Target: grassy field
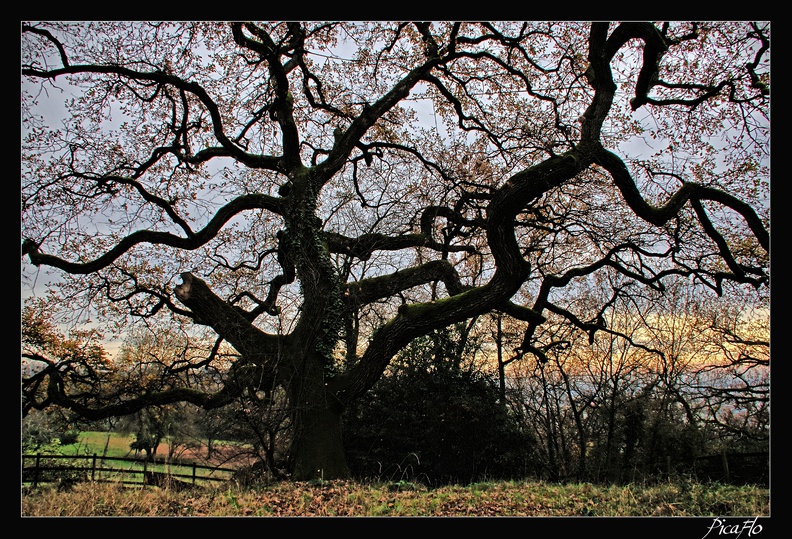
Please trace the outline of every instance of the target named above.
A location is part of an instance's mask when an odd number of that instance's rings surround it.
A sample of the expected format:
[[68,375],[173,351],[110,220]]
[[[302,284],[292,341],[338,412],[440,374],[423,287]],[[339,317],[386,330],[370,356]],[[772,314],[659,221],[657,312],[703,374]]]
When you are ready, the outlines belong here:
[[[77,442],[70,444],[52,446],[41,450],[41,454],[57,454],[70,456],[77,455],[101,455],[109,457],[132,458],[136,456],[135,451],[130,448],[130,444],[135,440],[135,436],[131,434],[127,435],[112,432],[92,431],[84,431],[79,434]],[[185,460],[206,461],[206,454],[205,445],[196,449],[181,449],[177,456]],[[224,448],[240,445],[236,442],[218,440],[213,443],[217,454],[225,453]],[[164,452],[167,452],[167,441],[163,441],[158,448],[157,458],[162,458]]]
[[[196,487],[185,491],[156,487],[138,488],[109,483],[78,483],[65,490],[59,490],[56,485],[22,488],[21,506],[22,516],[403,516],[684,516],[690,517],[769,516],[769,488],[753,486],[739,486],[685,482],[638,485],[555,484],[531,481],[516,482],[489,482],[429,489],[417,484],[401,482],[391,483],[328,482],[320,483],[280,483],[253,488],[239,486],[231,482]],[[69,455],[104,454],[117,457],[133,456],[128,447],[133,438],[99,432],[84,432],[76,444],[59,447],[59,453]]]
[[152,488],[140,489],[125,488],[114,484],[82,483],[63,493],[54,488],[22,489],[22,516],[407,516],[769,516],[769,490],[765,488],[688,483],[641,486],[634,485],[600,486],[589,484],[560,485],[537,482],[497,482],[429,489],[403,483],[363,484],[352,482],[327,482],[323,484],[305,483],[282,483],[256,488],[239,488],[230,483],[218,488],[199,488],[189,491]]
[[113,457],[134,457],[134,451],[130,449],[130,445],[135,439],[134,435],[123,435],[115,433],[90,431],[80,433],[78,441],[73,444],[64,445],[60,446],[60,453],[66,455],[98,454]]

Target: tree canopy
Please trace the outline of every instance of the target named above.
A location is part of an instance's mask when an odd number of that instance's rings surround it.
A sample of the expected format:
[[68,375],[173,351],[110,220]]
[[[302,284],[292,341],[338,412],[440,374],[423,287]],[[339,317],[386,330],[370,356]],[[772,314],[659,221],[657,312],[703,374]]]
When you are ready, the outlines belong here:
[[[23,283],[32,287],[43,267],[55,277],[46,305],[64,323],[98,322],[105,331],[123,333],[135,324],[169,324],[200,345],[200,353],[162,359],[159,378],[119,392],[88,359],[22,355],[38,364],[32,377],[23,376],[23,410],[56,404],[92,419],[129,414],[149,406],[183,402],[215,409],[247,396],[287,399],[293,427],[290,472],[295,479],[346,477],[340,418],[345,407],[371,390],[400,349],[430,332],[496,312],[519,323],[523,337],[512,358],[547,360],[546,353],[559,344],[543,325],[559,319],[594,342],[598,334],[630,339],[604,322],[617,301],[663,293],[669,278],[721,295],[749,293],[766,302],[769,279],[769,22],[450,22],[26,22],[21,25],[22,125],[21,215]],[[189,371],[218,368],[216,385],[195,385]]]

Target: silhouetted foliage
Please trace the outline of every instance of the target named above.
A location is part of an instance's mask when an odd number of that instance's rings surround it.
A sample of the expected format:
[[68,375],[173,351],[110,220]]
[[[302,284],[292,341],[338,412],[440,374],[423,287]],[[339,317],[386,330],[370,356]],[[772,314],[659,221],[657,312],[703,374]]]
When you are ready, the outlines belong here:
[[487,479],[507,479],[525,476],[533,442],[532,437],[521,429],[519,423],[506,404],[500,402],[497,381],[471,367],[466,368],[447,355],[450,341],[446,332],[440,332],[414,342],[396,363],[390,375],[384,377],[365,398],[345,413],[344,439],[352,474],[363,479],[416,480],[430,484],[453,483],[466,483]]

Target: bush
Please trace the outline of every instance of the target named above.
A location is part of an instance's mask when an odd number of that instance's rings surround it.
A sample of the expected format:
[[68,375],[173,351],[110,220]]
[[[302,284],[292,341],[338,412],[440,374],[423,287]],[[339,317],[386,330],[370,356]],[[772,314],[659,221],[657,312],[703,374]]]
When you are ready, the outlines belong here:
[[344,441],[349,465],[355,477],[362,480],[374,479],[388,481],[408,480],[419,481],[432,485],[452,483],[466,484],[480,480],[525,478],[533,438],[521,430],[519,423],[504,404],[500,403],[497,385],[483,374],[456,368],[436,368],[441,359],[433,361],[435,367],[423,365],[403,368],[381,379],[363,399],[344,413]]
[[21,427],[22,449],[26,452],[34,452],[40,450],[41,448],[49,446],[56,437],[55,429],[51,426],[46,415],[42,413],[33,413],[23,419]]
[[68,431],[62,432],[58,434],[58,439],[61,445],[68,445],[73,444],[78,442],[79,438],[80,431],[75,429],[69,429]]

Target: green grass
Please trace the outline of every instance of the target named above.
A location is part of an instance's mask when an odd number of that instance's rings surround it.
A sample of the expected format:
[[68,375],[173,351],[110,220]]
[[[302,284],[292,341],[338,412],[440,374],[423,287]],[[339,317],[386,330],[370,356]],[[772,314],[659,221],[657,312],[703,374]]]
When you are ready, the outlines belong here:
[[[124,435],[116,433],[93,431],[80,432],[77,442],[63,445],[59,444],[37,451],[43,455],[62,455],[67,457],[78,456],[94,456],[116,458],[142,458],[144,455],[136,455],[134,450],[130,449],[130,445],[135,439],[134,435]],[[105,460],[99,465],[104,468],[114,468],[114,471],[105,471],[94,474],[96,479],[142,483],[142,478],[140,474],[124,472],[140,472],[144,470],[156,472],[164,472],[184,475],[183,480],[189,481],[193,471],[193,467],[188,464],[183,465],[173,464],[125,462]],[[90,470],[92,463],[89,458],[84,461],[69,461],[69,465],[81,466]],[[214,476],[225,478],[231,477],[229,472],[217,472]],[[198,480],[195,482],[206,485],[212,483]],[[53,460],[47,459],[49,464],[56,464]],[[203,470],[198,476],[207,473]],[[25,462],[25,466],[29,466],[30,462]]]
[[64,493],[52,488],[23,489],[22,516],[588,516],[695,516],[716,517],[769,515],[769,489],[752,486],[734,486],[717,484],[667,483],[652,486],[628,485],[556,484],[526,481],[513,481],[460,486],[449,486],[435,489],[417,488],[402,490],[390,488],[390,484],[345,482],[305,483],[281,483],[255,488],[244,488],[228,483],[216,487],[179,492],[169,489],[131,489],[104,483],[80,483]]
[[111,457],[134,457],[135,451],[130,449],[130,445],[135,439],[134,435],[123,435],[115,433],[87,431],[89,432],[81,432],[76,443],[61,446],[61,454],[68,455],[96,454]]
[[[26,454],[54,454],[71,456],[82,455],[96,455],[121,458],[133,458],[137,455],[134,450],[130,449],[130,444],[135,440],[135,436],[131,434],[127,435],[110,432],[94,431],[84,431],[79,434],[77,442],[63,445],[57,443],[37,451],[25,451]],[[237,442],[218,440],[214,442],[216,447],[227,445],[241,445]],[[168,443],[164,441],[159,445],[158,458],[162,458],[162,453]]]

